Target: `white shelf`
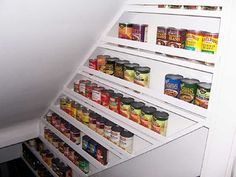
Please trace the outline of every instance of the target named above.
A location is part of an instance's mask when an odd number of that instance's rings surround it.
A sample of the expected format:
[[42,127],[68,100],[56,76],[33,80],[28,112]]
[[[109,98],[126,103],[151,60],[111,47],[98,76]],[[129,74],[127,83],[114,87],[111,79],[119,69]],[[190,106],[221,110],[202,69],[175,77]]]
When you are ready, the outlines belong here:
[[[51,110],[58,114],[60,116],[65,120],[82,131],[83,132],[90,137],[107,149],[119,157],[123,159],[127,159],[128,158],[133,156],[127,152],[113,143],[97,133],[82,123],[75,119],[71,116],[64,112],[65,111],[60,110],[60,108],[56,106],[51,106]],[[90,109],[91,108],[89,105],[85,104],[78,100],[75,100],[79,103],[86,107]],[[91,110],[93,110],[92,108]]]
[[[106,169],[106,166],[103,165],[90,155],[83,150],[81,144],[78,145],[74,143],[63,134],[54,127],[44,119],[42,119],[42,121],[46,126],[48,128],[61,139],[68,145],[77,152],[84,158],[92,164],[90,165],[94,165],[95,167],[96,168],[100,170]],[[98,170],[94,171],[92,171],[91,174],[93,174],[97,172]]]
[[57,149],[44,138],[44,137],[41,136],[39,137],[42,142],[53,152],[66,164],[77,174],[83,177],[86,177],[90,175],[90,171],[88,174],[86,174],[81,170],[73,163],[66,157]]
[[148,43],[135,41],[125,39],[121,39],[116,37],[111,37],[107,36],[103,38],[102,41],[109,43],[131,47],[148,51],[157,52],[174,56],[182,57],[199,61],[211,63],[215,63],[219,60],[219,56],[216,54],[212,54],[201,52],[193,51],[182,49],[165,46],[157,45],[153,45]]
[[37,172],[37,171],[34,170],[24,157],[22,156],[21,158],[32,172],[36,177],[40,177]]
[[26,143],[23,144],[26,145],[26,146],[34,155],[45,167],[46,169],[47,167],[47,169],[54,177],[58,177],[58,175],[46,164],[48,163],[45,163],[40,154],[39,155],[39,151],[38,153],[34,148],[31,147]]

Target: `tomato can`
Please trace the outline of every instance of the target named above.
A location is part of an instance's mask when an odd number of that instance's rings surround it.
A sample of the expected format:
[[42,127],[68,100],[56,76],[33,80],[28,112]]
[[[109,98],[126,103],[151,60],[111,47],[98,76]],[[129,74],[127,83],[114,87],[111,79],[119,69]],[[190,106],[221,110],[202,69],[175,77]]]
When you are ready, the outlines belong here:
[[202,43],[202,47],[201,51],[203,52],[215,54],[217,52],[218,42],[218,35],[219,37],[218,33],[214,33],[204,32],[201,34],[203,34]]
[[99,104],[101,104],[101,97],[102,91],[105,89],[102,87],[94,87],[92,91],[92,100]]
[[109,108],[110,95],[113,93],[114,93],[114,91],[110,89],[106,90],[108,89],[106,89],[102,91],[101,96],[101,104],[105,107]]
[[119,113],[120,105],[120,99],[124,96],[122,94],[118,93],[114,93],[110,95],[109,105],[109,109],[115,112]]
[[195,51],[201,51],[202,45],[202,41],[203,35],[202,37],[202,32],[200,31],[189,30],[188,32],[187,30],[186,36],[185,49]]
[[92,69],[97,70],[97,59],[89,59],[89,68]]
[[97,86],[97,84],[93,83],[88,83],[87,85],[86,83],[85,96],[86,97],[90,99],[92,98],[92,92],[93,88]]
[[79,86],[79,94],[83,95],[84,97],[85,95],[86,89],[86,85],[92,82],[88,80],[81,80]]

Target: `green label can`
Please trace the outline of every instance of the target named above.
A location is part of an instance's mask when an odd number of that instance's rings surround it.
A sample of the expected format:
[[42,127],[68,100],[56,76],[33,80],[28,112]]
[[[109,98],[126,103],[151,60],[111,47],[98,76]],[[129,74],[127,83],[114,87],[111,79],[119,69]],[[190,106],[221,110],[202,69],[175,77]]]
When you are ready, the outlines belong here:
[[211,85],[210,83],[206,83],[202,82],[198,84],[198,86],[195,99],[194,104],[204,108],[206,109],[208,108],[208,104],[210,95]]
[[194,102],[194,100],[196,93],[197,89],[197,85],[199,82],[199,80],[195,79],[190,79],[186,78],[181,80],[181,88],[179,98],[180,99],[187,102],[192,103]]

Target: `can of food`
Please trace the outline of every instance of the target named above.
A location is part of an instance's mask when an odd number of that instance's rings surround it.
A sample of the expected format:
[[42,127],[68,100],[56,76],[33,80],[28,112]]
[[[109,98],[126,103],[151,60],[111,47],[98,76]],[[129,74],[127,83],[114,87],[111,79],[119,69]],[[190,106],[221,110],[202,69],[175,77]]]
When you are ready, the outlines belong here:
[[90,99],[92,98],[92,91],[94,88],[95,87],[98,85],[94,83],[88,83],[87,85],[86,83],[85,96],[86,97]]
[[100,145],[97,146],[96,156],[96,160],[100,162],[101,164],[106,165],[107,163],[107,161],[108,157],[107,159],[108,151],[108,150],[102,146]]
[[62,120],[59,116],[56,120],[56,122],[54,126],[56,129],[60,130],[60,128],[61,120]]
[[118,113],[118,108],[119,102],[122,96],[122,94],[114,93],[113,92],[110,96],[109,105],[109,109],[113,111]]
[[157,111],[153,113],[152,128],[152,130],[164,136],[166,136],[167,131],[167,127],[169,115],[168,113],[160,111]]
[[221,7],[217,6],[201,6],[201,10],[205,10],[214,11],[221,10]]
[[168,6],[164,4],[160,4],[159,3],[158,8],[166,8]]
[[71,110],[70,115],[74,118],[76,118],[77,112],[76,106],[76,102],[74,101],[73,101],[71,106]]
[[168,41],[167,46],[178,48],[184,48],[185,44],[186,36],[186,31],[188,30],[184,29],[180,29],[172,28],[173,27],[167,29],[167,39]]
[[123,79],[124,77],[124,64],[126,64],[130,62],[127,60],[118,60],[117,62],[116,60],[115,69],[114,75],[119,78]]
[[133,24],[132,29],[132,40],[137,41],[143,42],[147,42],[147,37],[148,25],[144,24],[140,25],[141,24]]
[[85,96],[86,89],[86,85],[92,82],[88,80],[81,80],[80,84],[79,85],[79,93],[84,96]]
[[115,126],[113,126],[111,130],[111,139],[110,140],[114,143],[119,146],[120,140],[120,133],[125,129],[117,125]]
[[196,85],[198,85],[196,95],[194,102],[195,105],[197,105],[206,109],[208,108],[208,104],[210,95],[211,87],[211,83],[201,82]]
[[70,140],[76,144],[78,144],[76,145],[80,144],[80,130],[76,129],[78,128],[72,127],[70,131]]
[[83,106],[82,105],[78,105],[77,110],[77,114],[76,119],[81,122],[82,122],[83,112]]
[[125,130],[121,132],[120,135],[120,142],[119,146],[126,151],[130,153],[132,153],[133,149],[134,134],[126,130]]
[[100,119],[100,115],[96,114],[98,113],[91,112],[89,115],[90,119],[89,120],[89,128],[90,128],[95,131],[96,131],[96,122],[99,117]]
[[141,114],[141,108],[145,106],[145,104],[141,102],[132,102],[131,105],[131,110],[130,119],[133,121],[138,123],[139,124],[140,124]]
[[162,26],[158,26],[157,29],[157,37],[156,44],[166,46],[167,44],[167,28],[166,28]]
[[135,74],[135,67],[137,67],[140,65],[136,63],[126,63],[128,64],[124,64],[124,79],[130,82],[134,82]]
[[69,153],[70,153],[69,149],[70,147],[66,144],[64,144],[64,149],[63,147],[64,151],[64,156],[69,157]]
[[87,160],[83,159],[84,160],[81,160],[79,164],[79,168],[85,173],[87,173],[85,174],[89,173],[89,162]]
[[92,69],[97,70],[97,59],[89,59],[89,68]]
[[86,135],[82,137],[82,149],[86,151],[88,151],[89,147],[89,141],[92,139],[88,136]]
[[53,137],[52,144],[57,150],[59,147],[59,143],[60,139],[57,137]]
[[184,5],[184,9],[195,10],[200,9],[200,6],[186,5]]
[[108,120],[105,122],[104,131],[104,137],[108,139],[109,141],[111,138],[111,131],[113,130],[111,130],[113,126],[114,126],[116,125],[112,122]]
[[148,128],[151,129],[152,125],[153,114],[156,110],[156,108],[152,107],[145,106],[141,108],[141,118],[140,122],[142,126],[143,124],[143,126]]
[[185,49],[195,51],[201,51],[202,45],[202,32],[200,31],[188,30],[186,34],[186,36]]
[[65,125],[65,131],[63,133],[69,140],[70,138],[70,130],[72,126],[68,123]]
[[61,96],[60,99],[60,109],[64,111],[66,111],[67,101],[67,97],[65,96]]
[[110,89],[106,90],[108,89],[106,89],[102,91],[101,96],[101,105],[102,105],[107,108],[109,108],[110,95],[113,93],[114,93],[114,91]]
[[179,100],[180,99],[187,102],[192,103],[194,102],[194,100],[196,93],[197,89],[197,85],[199,82],[199,80],[195,79],[193,79],[185,78],[181,80],[181,88],[179,96]]
[[71,99],[67,99],[66,109],[65,112],[70,115],[71,115],[71,107],[72,109],[73,100]]
[[168,5],[168,8],[173,9],[181,9],[182,7],[182,5]]
[[99,104],[101,104],[101,94],[104,89],[103,87],[94,87],[92,91],[92,100]]
[[123,99],[123,94],[119,93],[117,93],[118,99],[118,103],[117,112],[120,114],[121,100],[122,97]]
[[129,97],[124,97],[122,98],[121,98],[120,113],[121,115],[129,119],[130,118],[131,108],[131,103],[134,102],[134,99]]
[[64,134],[66,127],[67,122],[65,120],[61,120],[60,127],[60,132]]
[[69,153],[68,158],[73,164],[75,161],[75,151],[71,148],[69,148]]
[[102,71],[100,72],[105,72],[106,63],[106,59],[109,58],[110,58],[110,56],[104,55],[98,55],[97,58],[97,70]]
[[114,75],[115,68],[115,64],[117,60],[118,62],[119,58],[114,58],[116,57],[112,58],[107,58],[106,63],[105,73],[110,75]]
[[119,38],[132,40],[132,29],[133,25],[129,23],[119,23],[119,29],[118,36]]
[[145,87],[149,87],[150,81],[150,68],[148,67],[135,67],[135,74],[134,83],[135,83],[141,86]]
[[102,117],[98,117],[96,120],[96,132],[101,135],[104,136],[104,128],[106,120],[106,119]]
[[89,125],[89,118],[90,120],[89,115],[90,113],[88,109],[84,107],[83,106],[82,113],[83,111],[82,119],[82,123],[86,125]]
[[181,85],[181,79],[183,79],[183,76],[180,75],[168,74],[165,77],[165,83],[164,94],[174,97],[178,97],[180,93]]
[[48,123],[52,124],[52,116],[53,112],[52,111],[48,111],[50,112],[47,112],[46,117],[46,119]]
[[202,49],[201,51],[203,52],[215,54],[217,52],[218,42],[218,35],[219,37],[218,33],[212,33],[206,32],[202,32],[203,37],[202,40]]
[[58,115],[56,113],[52,113],[52,124],[55,128],[55,126],[57,122],[56,122],[58,118]]
[[82,80],[75,80],[74,83],[74,91],[78,93],[79,93],[79,85],[81,81]]

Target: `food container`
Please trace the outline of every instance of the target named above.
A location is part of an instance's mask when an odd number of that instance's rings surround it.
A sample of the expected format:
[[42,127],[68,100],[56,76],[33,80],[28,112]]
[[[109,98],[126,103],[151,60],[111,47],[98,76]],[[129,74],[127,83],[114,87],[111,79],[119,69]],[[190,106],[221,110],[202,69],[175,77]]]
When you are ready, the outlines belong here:
[[89,173],[89,162],[88,161],[84,159],[85,160],[81,160],[79,164],[79,168],[85,173],[87,173],[85,174]]
[[77,112],[76,106],[76,102],[74,100],[72,103],[70,115],[74,118],[76,118]]
[[57,123],[58,115],[56,113],[52,113],[52,118],[51,122],[52,120],[51,124],[55,127],[56,123]]
[[217,6],[201,6],[201,9],[204,10],[214,11],[221,10],[221,7]]
[[63,134],[69,139],[70,139],[70,130],[72,126],[68,123],[65,125],[65,130]]
[[180,75],[168,74],[165,77],[165,83],[164,94],[174,97],[178,97],[180,93],[181,87],[181,81],[183,78],[184,77]]
[[167,39],[168,41],[167,46],[178,48],[183,48],[185,47],[186,33],[187,30],[185,29],[180,29],[172,28],[172,27],[167,29]]
[[135,67],[137,67],[140,65],[136,63],[126,63],[128,64],[124,64],[124,79],[130,82],[134,82],[135,74]]
[[52,124],[52,113],[54,112],[50,111],[46,114],[46,119],[48,123]]
[[168,5],[168,8],[175,9],[181,9],[182,7],[182,5]]
[[133,28],[132,30],[133,25],[129,23],[119,23],[119,29],[118,36],[119,38],[132,40],[132,32]]
[[134,134],[126,130],[125,130],[121,132],[120,135],[120,142],[119,146],[126,151],[130,153],[132,153],[133,149],[133,143],[134,139],[133,141]]
[[106,119],[102,117],[98,117],[96,120],[96,132],[101,135],[104,136],[104,128],[106,120]]
[[109,89],[108,90],[106,89],[102,91],[101,96],[101,105],[103,105],[105,107],[109,108],[110,95],[113,93],[114,93],[114,91]]
[[140,124],[141,114],[141,108],[145,106],[145,104],[141,102],[132,102],[131,105],[131,110],[130,119],[133,121],[138,123],[139,124]]
[[202,47],[202,38],[203,40],[202,32],[200,31],[188,30],[186,34],[186,36],[185,49],[195,51],[201,51]]
[[89,115],[90,113],[88,109],[84,107],[83,106],[82,113],[83,111],[82,119],[82,123],[86,125],[89,125]]
[[208,104],[210,95],[211,87],[211,83],[201,82],[197,84],[198,88],[197,86],[196,96],[194,102],[194,104],[204,108],[206,109],[208,108]]
[[68,158],[71,162],[75,163],[75,151],[71,148],[69,148],[69,154]]
[[74,92],[80,93],[79,92],[79,86],[81,82],[81,80],[75,80],[74,83]]
[[70,151],[70,147],[66,144],[65,143],[63,148],[64,150],[64,157],[65,155],[68,159]]
[[133,24],[132,29],[132,40],[137,41],[143,42],[147,42],[147,35],[148,29],[148,25],[144,24],[140,25],[141,24]]
[[135,72],[134,83],[135,83],[141,86],[145,87],[149,87],[150,81],[150,68],[148,67],[135,67]]
[[118,112],[118,105],[120,100],[122,96],[122,94],[114,93],[113,92],[110,96],[109,105],[109,109],[115,112]]
[[80,144],[80,130],[76,129],[78,128],[72,127],[70,131],[70,140],[76,144],[78,144],[76,145]]
[[57,137],[53,137],[52,144],[57,150],[59,147],[59,143],[60,139]]
[[115,64],[117,60],[118,62],[119,58],[107,58],[106,62],[107,60],[106,64],[105,71],[105,73],[110,75],[114,75],[115,69]]
[[54,157],[55,156],[51,153],[50,153],[46,155],[46,161],[45,161],[50,168],[52,168],[52,160]]
[[186,5],[184,5],[184,9],[195,10],[200,9],[200,6]]
[[167,127],[169,115],[168,113],[159,111],[157,111],[153,113],[152,128],[152,130],[164,136],[166,136],[167,131]]
[[96,114],[98,113],[91,112],[89,115],[90,119],[89,120],[89,126],[88,124],[89,128],[90,128],[95,131],[96,131],[96,122],[99,117],[100,119],[100,115]]
[[166,8],[168,6],[164,4],[160,4],[159,3],[158,8]]
[[88,151],[89,147],[89,143],[91,139],[89,136],[86,135],[82,137],[82,149],[86,151]]
[[109,141],[111,138],[111,131],[113,130],[111,130],[113,126],[114,126],[116,125],[112,122],[107,120],[105,123],[104,130],[104,137],[108,139]]
[[81,122],[82,122],[83,114],[83,106],[81,105],[80,104],[77,108],[77,114],[76,119],[80,121]]
[[199,82],[199,80],[195,79],[194,79],[185,78],[181,80],[181,88],[179,98],[180,99],[187,102],[192,103],[194,102],[194,100],[196,93],[197,89],[197,85]]
[[64,143],[65,145],[64,141],[59,141],[59,148],[58,148],[61,153],[65,152],[64,151]]
[[53,160],[52,158],[52,170],[56,173],[57,170],[57,166],[60,161],[58,158],[54,158]]
[[97,59],[89,59],[89,68],[92,69],[97,70]]
[[117,125],[115,126],[113,126],[111,130],[111,136],[110,140],[117,145],[119,145],[120,141],[120,133],[125,129]]
[[66,127],[67,122],[66,121],[62,119],[60,124],[60,128],[59,131],[64,134]]
[[89,147],[87,152],[91,155],[96,158],[97,149],[98,145],[98,143],[92,139],[90,139],[89,143]]
[[74,101],[71,99],[67,99],[66,109],[65,112],[70,115],[71,115],[71,111],[72,105]]
[[219,34],[218,33],[202,32],[203,37],[202,40],[202,47],[201,51],[204,52],[214,54],[217,52],[218,44],[218,38]]
[[86,89],[86,85],[92,82],[88,80],[81,80],[80,84],[79,85],[79,94],[83,95],[84,97],[85,95]]
[[107,163],[107,153],[108,153],[107,149],[100,145],[98,145],[96,153],[96,158],[101,164],[106,165]]
[[65,96],[61,96],[60,99],[60,109],[64,111],[66,111],[67,103],[67,97]]
[[93,83],[88,83],[86,86],[85,93],[85,97],[86,97],[90,99],[92,98],[92,91],[96,86],[97,88],[97,84]]
[[167,28],[166,28],[162,26],[158,26],[157,29],[157,37],[156,44],[166,46],[167,44]]
[[94,87],[94,89],[92,91],[92,100],[99,104],[101,104],[101,94],[104,89],[103,87]]
[[56,129],[60,130],[60,126],[62,118],[61,120],[61,118],[57,118],[54,126]]
[[106,71],[105,70],[106,60],[106,56],[104,55],[98,55],[97,58],[97,70],[101,71],[102,72]]
[[133,98],[126,97],[125,97],[121,98],[121,99],[120,114],[125,117],[128,118],[130,118],[131,108],[131,103],[135,101],[134,100]]
[[152,128],[152,124],[153,114],[156,110],[156,108],[152,107],[145,106],[141,108],[141,122],[140,120],[141,125],[150,129]]
[[124,64],[126,64],[130,62],[127,60],[118,60],[117,62],[116,60],[115,69],[114,75],[119,78],[123,79],[124,77]]

